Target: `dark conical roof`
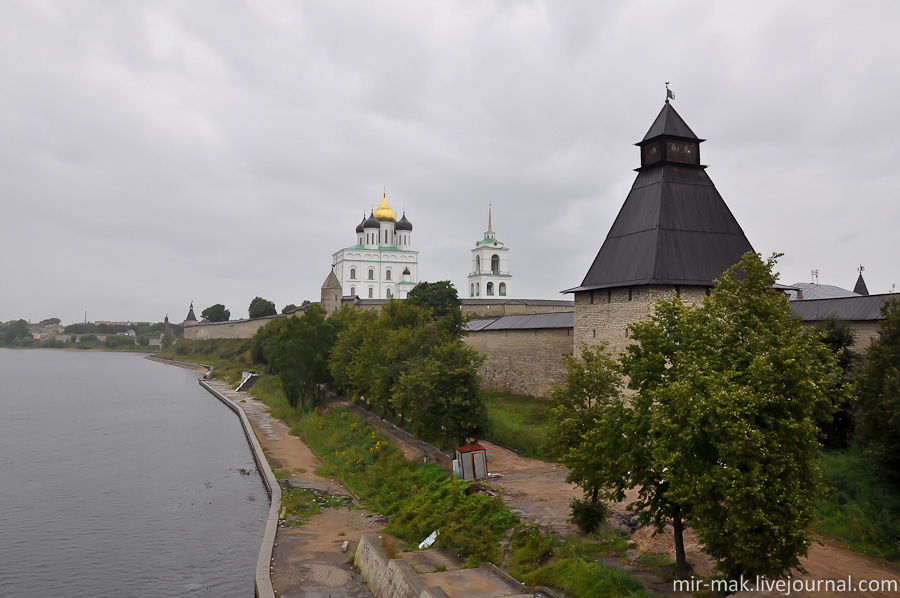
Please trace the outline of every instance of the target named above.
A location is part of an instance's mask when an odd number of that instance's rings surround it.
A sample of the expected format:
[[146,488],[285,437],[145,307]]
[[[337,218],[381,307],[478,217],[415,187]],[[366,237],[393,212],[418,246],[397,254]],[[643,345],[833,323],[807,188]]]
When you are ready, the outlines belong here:
[[413,227],[410,221],[406,217],[404,211],[402,218],[397,223],[394,230],[412,231]]
[[691,139],[700,140],[676,111],[672,105],[667,101],[641,142],[646,141],[663,135]]
[[364,230],[364,225],[366,221],[366,217],[363,214],[363,217],[360,223],[356,228],[355,232],[358,233],[362,233]]
[[[653,284],[699,286],[710,286],[726,270],[739,261],[742,255],[754,250],[703,167],[698,164],[681,164],[664,160],[641,167],[626,199],[594,261],[580,286],[563,292]],[[696,136],[667,103],[648,133],[648,138],[661,135]]]
[[342,286],[339,280],[335,274],[332,269],[321,288],[324,289],[341,289]]
[[363,226],[364,229],[375,228],[380,228],[380,224],[378,220],[374,216],[374,210],[368,218],[364,221]]
[[192,302],[191,302],[188,315],[187,316],[185,320],[186,321],[197,321],[197,319],[194,313],[193,306]]
[[868,296],[869,292],[865,283],[861,271],[854,287],[853,292],[859,295]]

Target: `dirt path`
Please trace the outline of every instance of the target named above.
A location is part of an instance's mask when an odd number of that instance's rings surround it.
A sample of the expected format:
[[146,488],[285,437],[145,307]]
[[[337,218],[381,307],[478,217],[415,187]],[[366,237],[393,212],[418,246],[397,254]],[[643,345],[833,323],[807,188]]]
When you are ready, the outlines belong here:
[[[569,514],[568,502],[571,498],[582,496],[579,489],[565,482],[566,470],[562,467],[521,456],[514,452],[486,441],[480,441],[487,448],[489,471],[504,476],[490,481],[504,490],[504,503],[527,522],[536,524],[547,530],[566,535],[579,535],[578,529],[565,522]],[[808,587],[821,581],[820,588],[825,589],[824,580],[853,580],[854,587],[861,580],[895,581],[900,589],[900,570],[895,566],[825,542],[817,538],[817,542],[810,548],[809,556],[801,561],[807,574],[796,573],[794,578]],[[631,537],[640,551],[660,553],[672,555],[674,542],[670,525],[665,534],[653,536],[651,529],[638,529]],[[807,597],[877,598],[898,598],[900,591],[881,590],[864,592],[858,589],[844,592],[808,591],[791,591],[790,596]],[[712,573],[713,563],[701,550],[701,546],[689,529],[685,537],[687,559],[697,575],[704,576]],[[683,592],[673,592],[671,583],[665,582],[661,585],[644,575],[640,575],[648,591],[668,596],[688,596]],[[624,506],[636,498],[636,493],[631,492],[625,502],[614,505],[611,520],[624,529],[622,522],[629,518]],[[740,592],[734,595],[743,598],[786,595],[774,592]]]

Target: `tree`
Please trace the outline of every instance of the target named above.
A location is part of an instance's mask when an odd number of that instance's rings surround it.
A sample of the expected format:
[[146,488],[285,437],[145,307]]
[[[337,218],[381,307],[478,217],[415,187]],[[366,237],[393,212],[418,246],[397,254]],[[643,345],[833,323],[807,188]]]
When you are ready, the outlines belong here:
[[676,535],[676,564],[684,571],[681,518],[690,524],[703,543],[705,552],[717,560],[717,571],[727,578],[762,575],[777,579],[796,567],[810,544],[808,531],[822,487],[818,461],[817,423],[830,417],[840,376],[835,357],[815,333],[804,330],[792,314],[785,297],[772,288],[776,278],[772,271],[777,255],[763,262],[758,254],[748,253],[716,283],[715,292],[700,305],[685,305],[677,296],[670,302],[660,301],[651,320],[632,325],[634,341],[621,363],[634,391],[622,437],[625,460],[632,470],[630,484],[642,487],[635,507],[659,528],[672,517]]
[[277,311],[274,302],[266,300],[260,297],[255,297],[250,303],[248,312],[250,320],[251,319],[269,316],[277,315]]
[[290,312],[292,312],[298,308],[299,307],[292,303],[287,305],[283,308],[281,312],[282,314],[286,314]]
[[32,336],[28,330],[29,326],[28,322],[24,319],[8,322],[2,329],[0,339],[3,343],[8,345],[15,344],[20,344],[27,339],[32,339]]
[[279,342],[281,342],[282,329],[287,325],[287,318],[275,318],[259,329],[254,335],[251,342],[250,357],[254,364],[260,364],[264,366],[267,373],[277,373],[275,366],[275,351]]
[[876,338],[867,350],[865,365],[857,382],[858,404],[857,419],[859,434],[867,446],[869,454],[896,482],[900,482],[900,300],[895,296],[883,304],[881,311],[883,318]]
[[41,326],[52,326],[60,324],[61,320],[58,318],[47,318],[49,319],[42,320],[40,323]]
[[[160,350],[165,350],[169,348],[173,344],[175,339],[173,333],[167,329],[162,333],[160,341]],[[82,342],[86,337],[82,337]]]
[[823,443],[825,447],[832,449],[839,449],[846,448],[854,435],[854,393],[853,374],[859,360],[859,354],[851,349],[857,338],[856,332],[848,322],[835,316],[816,324],[816,328],[822,335],[822,342],[826,344],[836,356],[842,372],[841,389],[841,400],[832,418],[821,425],[821,431],[824,436]]
[[408,363],[396,384],[394,393],[397,403],[404,405],[404,413],[410,422],[411,432],[419,438],[445,448],[467,444],[482,432],[487,415],[480,378],[477,371],[484,358],[473,349],[460,342],[443,342],[432,347],[425,356],[419,356]]
[[219,322],[228,321],[230,318],[230,311],[226,309],[223,304],[216,304],[206,308],[206,309],[202,311],[201,316],[210,322]]
[[461,304],[456,289],[450,282],[445,280],[432,283],[420,282],[408,293],[407,302],[425,309],[431,309],[435,318],[441,318],[460,308]]
[[[624,487],[625,484],[604,483],[610,477],[616,480],[623,480],[624,472],[616,471],[611,477],[608,469],[615,464],[615,460],[597,460],[596,455],[612,456],[612,446],[598,451],[597,441],[605,442],[606,438],[615,438],[617,443],[619,435],[613,431],[613,424],[618,421],[616,412],[623,408],[621,390],[622,380],[615,360],[604,351],[605,346],[591,346],[582,344],[580,360],[570,356],[563,356],[566,373],[565,385],[552,387],[548,395],[549,426],[544,447],[549,454],[568,468],[567,481],[580,486],[593,505],[598,505],[601,487]],[[583,450],[585,437],[594,430],[601,428],[605,429],[589,450]]]
[[272,359],[279,374],[283,390],[290,405],[303,411],[311,410],[320,396],[320,389],[331,381],[328,369],[328,357],[336,336],[335,326],[328,321],[326,311],[319,305],[311,305],[301,317],[285,318],[272,354]]

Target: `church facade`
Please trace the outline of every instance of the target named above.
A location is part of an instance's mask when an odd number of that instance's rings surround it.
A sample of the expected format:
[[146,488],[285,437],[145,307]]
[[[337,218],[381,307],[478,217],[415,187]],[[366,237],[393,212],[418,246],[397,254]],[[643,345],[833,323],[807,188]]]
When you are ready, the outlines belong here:
[[418,280],[418,252],[412,249],[411,239],[413,227],[404,213],[398,222],[395,211],[389,207],[385,194],[378,209],[372,211],[368,218],[364,218],[356,228],[356,244],[333,253],[332,272],[340,285],[343,296],[365,299],[405,299]]
[[482,239],[476,242],[475,247],[471,250],[472,258],[470,274],[468,276],[469,298],[505,298],[510,296],[509,285],[513,276],[509,273],[508,254],[509,249],[497,239],[496,234],[492,229],[491,214],[491,207],[489,206],[488,228]]

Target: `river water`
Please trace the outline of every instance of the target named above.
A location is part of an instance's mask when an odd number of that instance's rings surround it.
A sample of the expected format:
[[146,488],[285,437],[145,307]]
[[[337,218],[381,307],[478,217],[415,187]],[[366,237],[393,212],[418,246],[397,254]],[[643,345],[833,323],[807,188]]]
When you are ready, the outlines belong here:
[[179,596],[252,597],[255,566],[268,512],[268,497],[236,414],[197,384],[198,373],[146,360],[135,354],[70,351],[0,349],[0,596],[55,597],[174,597]]

